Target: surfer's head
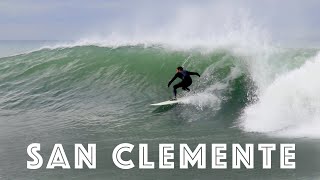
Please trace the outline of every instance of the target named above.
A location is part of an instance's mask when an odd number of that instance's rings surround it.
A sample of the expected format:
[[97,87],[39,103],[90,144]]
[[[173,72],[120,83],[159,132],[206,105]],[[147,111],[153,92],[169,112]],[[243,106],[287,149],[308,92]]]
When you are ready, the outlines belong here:
[[180,65],[179,67],[177,67],[176,71],[179,72],[183,71],[183,69]]

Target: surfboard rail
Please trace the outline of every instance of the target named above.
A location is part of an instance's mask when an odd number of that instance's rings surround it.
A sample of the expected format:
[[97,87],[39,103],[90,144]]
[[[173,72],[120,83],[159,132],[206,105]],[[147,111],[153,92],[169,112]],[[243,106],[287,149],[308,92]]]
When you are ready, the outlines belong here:
[[169,101],[165,101],[158,103],[151,104],[149,105],[156,106],[169,105],[176,104],[182,101],[180,100],[167,100]]

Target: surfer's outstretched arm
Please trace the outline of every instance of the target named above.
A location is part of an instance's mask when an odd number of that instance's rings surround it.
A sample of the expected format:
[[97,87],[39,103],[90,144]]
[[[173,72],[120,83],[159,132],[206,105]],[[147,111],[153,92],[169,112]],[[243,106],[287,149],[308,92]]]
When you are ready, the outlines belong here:
[[200,77],[200,74],[196,72],[189,72],[190,75],[198,75],[196,76]]
[[175,76],[172,78],[168,84],[168,88],[171,84],[178,76],[176,73]]

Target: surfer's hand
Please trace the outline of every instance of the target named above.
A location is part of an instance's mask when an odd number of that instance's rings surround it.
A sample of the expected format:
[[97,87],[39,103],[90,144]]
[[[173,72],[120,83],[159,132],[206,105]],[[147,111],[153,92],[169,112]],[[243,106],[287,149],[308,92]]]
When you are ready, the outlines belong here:
[[199,78],[200,76],[200,74],[196,74],[198,75]]
[[168,87],[170,87],[170,83],[168,83]]

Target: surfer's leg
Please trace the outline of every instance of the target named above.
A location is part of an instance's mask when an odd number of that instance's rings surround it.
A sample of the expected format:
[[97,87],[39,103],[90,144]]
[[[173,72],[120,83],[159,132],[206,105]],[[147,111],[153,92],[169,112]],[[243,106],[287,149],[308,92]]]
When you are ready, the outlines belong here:
[[182,82],[179,83],[173,86],[173,91],[175,99],[177,94],[177,89],[184,86],[181,85],[183,85]]
[[186,91],[190,91],[191,90],[187,87],[182,87],[182,89]]
[[173,86],[173,90],[174,98],[176,98],[177,92],[177,88],[179,88],[178,84],[177,84]]
[[173,90],[174,96],[176,98],[177,91],[175,87]]
[[189,93],[190,89],[188,87],[193,83],[191,82],[187,82],[183,83],[183,85],[182,89],[188,91]]

